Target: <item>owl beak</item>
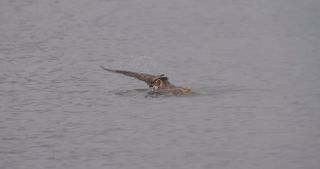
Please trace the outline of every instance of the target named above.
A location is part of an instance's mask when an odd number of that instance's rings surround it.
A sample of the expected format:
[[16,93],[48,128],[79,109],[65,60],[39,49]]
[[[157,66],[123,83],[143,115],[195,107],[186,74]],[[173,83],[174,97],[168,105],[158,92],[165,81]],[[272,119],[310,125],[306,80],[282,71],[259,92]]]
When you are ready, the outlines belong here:
[[157,91],[158,87],[159,86],[153,86],[152,89],[152,91],[155,91],[153,92]]

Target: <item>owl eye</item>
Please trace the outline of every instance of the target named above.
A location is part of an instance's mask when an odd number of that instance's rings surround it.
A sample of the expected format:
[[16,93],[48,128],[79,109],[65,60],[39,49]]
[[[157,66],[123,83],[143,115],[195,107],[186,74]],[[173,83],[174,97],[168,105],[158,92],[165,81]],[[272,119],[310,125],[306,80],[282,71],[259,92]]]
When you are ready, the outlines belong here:
[[160,84],[160,80],[159,79],[155,81],[154,81],[153,85],[159,85]]

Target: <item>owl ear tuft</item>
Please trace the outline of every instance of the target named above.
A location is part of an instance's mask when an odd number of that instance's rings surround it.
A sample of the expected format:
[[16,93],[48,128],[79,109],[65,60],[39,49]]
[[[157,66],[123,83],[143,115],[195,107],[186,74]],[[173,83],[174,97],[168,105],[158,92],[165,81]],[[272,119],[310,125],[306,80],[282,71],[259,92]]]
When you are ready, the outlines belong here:
[[167,77],[163,76],[165,77],[160,77],[161,80],[168,80],[168,77]]

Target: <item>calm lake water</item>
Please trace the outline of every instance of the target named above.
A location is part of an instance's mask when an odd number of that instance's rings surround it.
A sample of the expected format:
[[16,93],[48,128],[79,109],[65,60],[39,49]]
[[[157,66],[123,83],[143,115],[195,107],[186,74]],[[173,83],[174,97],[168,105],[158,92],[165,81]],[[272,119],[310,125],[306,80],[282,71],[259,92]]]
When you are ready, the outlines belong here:
[[[319,0],[183,0],[22,0],[0,0],[0,169],[7,169],[202,169],[318,169],[320,165],[320,22]],[[149,73],[165,73],[173,84],[192,87],[195,93],[184,96],[163,96],[153,97],[148,94],[148,86],[132,78],[110,73],[102,70],[99,66]]]

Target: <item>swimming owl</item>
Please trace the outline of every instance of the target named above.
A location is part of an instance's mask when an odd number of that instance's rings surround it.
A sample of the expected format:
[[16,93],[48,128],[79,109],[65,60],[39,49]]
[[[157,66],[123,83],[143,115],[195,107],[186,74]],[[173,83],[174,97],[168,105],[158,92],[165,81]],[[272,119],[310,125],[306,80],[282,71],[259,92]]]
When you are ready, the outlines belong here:
[[188,87],[178,87],[169,82],[168,77],[163,74],[154,75],[145,73],[140,73],[129,71],[123,70],[119,70],[109,69],[102,66],[100,66],[102,69],[110,72],[122,74],[127,76],[136,78],[137,79],[145,82],[151,89],[154,93],[163,94],[170,94],[177,95],[189,93],[191,92],[191,89]]

